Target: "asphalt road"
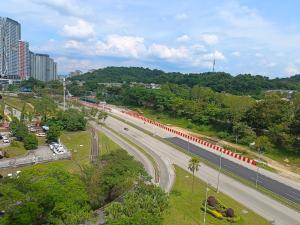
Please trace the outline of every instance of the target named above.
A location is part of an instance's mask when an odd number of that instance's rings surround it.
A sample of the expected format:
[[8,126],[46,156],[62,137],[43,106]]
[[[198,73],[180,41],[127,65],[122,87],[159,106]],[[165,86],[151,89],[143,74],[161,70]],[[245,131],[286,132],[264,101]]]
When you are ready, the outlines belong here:
[[[243,184],[228,176],[221,174],[220,179],[220,191],[231,197],[267,219],[274,222],[277,225],[300,225],[300,214],[258,191]],[[116,119],[110,117],[106,120],[106,124],[111,128],[118,132],[121,132],[137,144],[141,144],[150,148],[155,155],[159,155],[165,162],[166,158],[171,164],[175,164],[189,172],[187,167],[190,157],[187,155],[143,132]],[[210,183],[211,185],[216,187],[218,174],[218,171],[202,163],[200,170],[195,173],[195,176]],[[135,120],[129,117],[125,118],[136,125],[140,125]],[[124,127],[128,127],[130,129],[126,132],[122,131]],[[161,179],[165,179],[163,176]]]
[[[263,187],[291,201],[300,204],[300,191],[284,184],[265,176],[258,173],[258,184]],[[165,139],[187,151],[189,150],[192,153],[201,157],[213,163],[219,167],[220,161],[220,156],[203,149],[197,146],[182,139],[175,137],[167,138]],[[257,172],[251,170],[225,158],[221,158],[221,163],[222,167],[238,176],[248,180],[255,184],[256,182]],[[189,149],[188,147],[189,144]]]
[[154,182],[155,173],[155,171],[154,167],[151,162],[146,156],[133,146],[125,141],[120,137],[108,129],[104,127],[99,125],[95,122],[93,121],[88,122],[96,129],[102,132],[111,139],[123,149],[129,153],[131,155],[138,161],[142,163],[147,173],[152,177]]

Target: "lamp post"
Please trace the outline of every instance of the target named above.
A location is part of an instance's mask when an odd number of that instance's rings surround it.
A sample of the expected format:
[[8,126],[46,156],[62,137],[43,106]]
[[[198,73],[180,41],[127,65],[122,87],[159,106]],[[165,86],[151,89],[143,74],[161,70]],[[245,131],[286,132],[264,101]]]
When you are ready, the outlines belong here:
[[203,225],[207,224],[206,223],[206,218],[207,204],[208,190],[209,192],[208,184],[209,184],[207,179],[206,191],[205,200],[204,214],[203,223]]
[[221,151],[219,159],[219,170],[218,174],[217,189],[217,193],[219,193],[219,188],[220,176],[222,165],[222,160],[223,148],[221,148]]
[[[256,179],[255,184],[257,189],[258,185],[259,171],[259,166],[257,166]],[[260,162],[261,160],[261,153],[260,148],[258,148],[259,158]]]
[[64,96],[63,101],[63,106],[65,112],[66,106],[66,87],[65,78],[63,78],[63,92]]

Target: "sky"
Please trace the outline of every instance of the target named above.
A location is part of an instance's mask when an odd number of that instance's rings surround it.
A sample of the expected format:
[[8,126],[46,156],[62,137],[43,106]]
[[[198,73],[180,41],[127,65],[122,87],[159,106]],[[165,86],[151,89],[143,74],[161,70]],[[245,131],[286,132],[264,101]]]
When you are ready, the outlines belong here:
[[285,77],[300,73],[300,15],[298,11],[300,7],[300,1],[295,0],[150,0],[5,0],[0,0],[0,17],[9,17],[21,23],[22,29],[22,39],[30,43],[30,48],[33,52],[50,54],[58,63],[59,74],[65,74],[78,69],[84,71],[110,66],[138,66],[186,73],[212,71],[213,58],[216,62],[214,70],[227,72],[234,75],[247,73],[264,75],[272,78],[279,77]]

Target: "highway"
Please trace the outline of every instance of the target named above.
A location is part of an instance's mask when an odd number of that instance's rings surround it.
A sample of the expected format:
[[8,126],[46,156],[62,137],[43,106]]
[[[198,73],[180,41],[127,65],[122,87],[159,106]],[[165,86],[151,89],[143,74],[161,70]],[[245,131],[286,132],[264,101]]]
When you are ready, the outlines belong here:
[[[256,183],[256,179],[258,176],[258,184],[263,187],[295,203],[300,204],[300,191],[289,186],[272,179],[263,175],[258,172],[248,169],[248,168],[236,163],[225,158],[221,158],[222,167],[236,175],[245,179],[255,184]],[[206,150],[202,149],[202,148],[177,137],[165,138],[172,143],[188,151],[188,150],[192,153],[201,157],[202,158],[206,159],[219,167],[220,156]]]
[[[271,198],[264,195],[258,191],[238,182],[232,178],[222,174],[220,177],[220,191],[221,191],[241,203],[270,221],[275,221],[275,224],[280,225],[300,225],[300,213],[285,206]],[[189,156],[145,133],[114,118],[110,117],[106,120],[107,126],[114,130],[123,134],[138,145],[150,148],[152,152],[161,157],[165,161],[169,161],[170,164],[175,164],[188,171],[187,165],[190,158]],[[195,175],[201,179],[210,183],[211,185],[216,187],[218,172],[210,167],[202,165],[199,171]],[[124,131],[124,127],[128,127],[129,131]],[[162,176],[161,179],[165,179]]]
[[143,146],[144,145],[140,146],[150,154],[151,154],[157,165],[158,169],[159,169],[157,178],[156,178],[154,165],[153,164],[142,152],[135,147],[128,143],[118,135],[106,128],[100,125],[93,121],[90,121],[89,124],[94,128],[102,132],[111,139],[122,148],[128,152],[131,155],[138,161],[142,163],[147,173],[153,178],[151,182],[156,183],[158,182],[159,186],[167,192],[169,192],[174,182],[175,177],[174,176],[170,176],[170,174],[175,174],[173,167],[154,153],[147,147]]

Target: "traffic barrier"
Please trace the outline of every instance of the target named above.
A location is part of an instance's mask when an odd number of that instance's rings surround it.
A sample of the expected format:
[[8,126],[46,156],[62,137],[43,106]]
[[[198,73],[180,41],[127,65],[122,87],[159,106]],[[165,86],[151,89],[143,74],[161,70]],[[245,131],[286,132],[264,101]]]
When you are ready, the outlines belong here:
[[[187,139],[190,141],[192,141],[208,147],[209,148],[213,150],[215,150],[234,158],[255,166],[256,165],[256,161],[254,159],[250,159],[239,154],[233,152],[229,150],[226,150],[219,146],[208,142],[201,139],[197,137],[191,136],[187,134],[177,130],[169,127],[165,125],[149,119],[131,111],[127,111],[121,110],[122,113],[129,115],[142,120],[146,122],[154,125],[170,132],[177,135]],[[110,107],[109,110],[111,111]]]

